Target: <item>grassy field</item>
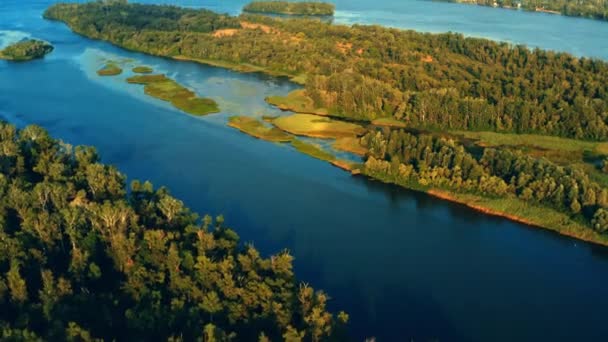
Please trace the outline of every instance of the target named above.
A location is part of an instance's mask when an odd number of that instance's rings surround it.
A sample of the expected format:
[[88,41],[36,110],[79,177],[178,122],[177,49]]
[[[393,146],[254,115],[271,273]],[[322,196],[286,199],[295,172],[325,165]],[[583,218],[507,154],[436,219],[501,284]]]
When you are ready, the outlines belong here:
[[406,128],[407,126],[404,122],[391,118],[380,118],[372,121],[372,125],[379,126],[389,127],[398,128]]
[[120,75],[123,71],[119,66],[113,63],[108,63],[101,69],[96,72],[100,76],[113,76]]
[[295,138],[275,127],[268,127],[258,120],[249,117],[239,116],[235,116],[230,118],[229,119],[229,126],[237,129],[244,133],[259,139],[274,142],[290,142]]
[[337,150],[348,152],[361,156],[365,156],[368,150],[360,144],[359,138],[355,137],[345,137],[337,139],[333,144],[332,147]]
[[149,74],[153,72],[153,70],[151,67],[145,66],[138,66],[134,68],[131,70],[135,73],[142,74]]
[[296,114],[278,118],[273,121],[274,125],[283,130],[292,134],[320,138],[332,138],[353,137],[364,134],[366,130],[363,126],[351,123],[310,114]]
[[271,96],[266,98],[266,102],[277,107],[282,110],[288,111],[292,111],[298,113],[312,114],[321,115],[329,115],[329,110],[321,108],[316,108],[313,102],[310,98],[305,95],[305,90],[296,90],[291,92],[286,96]]
[[203,98],[198,97],[195,93],[179,84],[173,80],[163,75],[139,75],[127,79],[127,82],[134,84],[141,84],[145,85],[145,93],[150,96],[169,102],[177,108],[187,113],[200,116],[220,112],[219,108],[216,102],[211,99]]
[[333,162],[336,158],[331,154],[322,150],[318,147],[314,145],[304,142],[300,140],[294,139],[291,143],[294,148],[300,152],[321,160],[329,162]]
[[477,140],[480,146],[493,147],[504,146],[527,147],[549,150],[556,150],[574,152],[590,151],[599,154],[608,154],[608,143],[591,142],[557,137],[540,135],[486,132],[452,131],[451,134],[469,139]]

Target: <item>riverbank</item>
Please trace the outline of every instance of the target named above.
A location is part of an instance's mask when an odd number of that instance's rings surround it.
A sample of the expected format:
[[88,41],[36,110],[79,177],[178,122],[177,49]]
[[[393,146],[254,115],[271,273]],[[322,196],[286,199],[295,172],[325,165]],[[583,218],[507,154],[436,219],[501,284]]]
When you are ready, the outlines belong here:
[[439,199],[463,205],[473,210],[492,216],[500,217],[532,227],[544,229],[572,238],[603,246],[608,246],[608,238],[575,221],[567,215],[548,208],[523,202],[516,198],[489,198],[471,194],[462,194],[435,188],[427,188],[418,185],[397,183],[385,177],[367,172],[364,167],[351,172],[354,175],[363,175],[370,179],[399,186],[409,190],[423,193]]

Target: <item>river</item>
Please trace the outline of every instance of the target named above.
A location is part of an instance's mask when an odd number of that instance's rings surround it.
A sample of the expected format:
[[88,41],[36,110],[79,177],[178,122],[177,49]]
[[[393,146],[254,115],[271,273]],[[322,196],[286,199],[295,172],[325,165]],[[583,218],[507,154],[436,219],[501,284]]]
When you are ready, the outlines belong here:
[[[461,206],[360,178],[282,146],[257,140],[224,126],[228,115],[276,115],[281,114],[263,102],[265,95],[287,93],[296,87],[287,81],[255,74],[240,74],[222,69],[136,54],[73,34],[64,25],[43,20],[40,15],[52,0],[1,0],[0,5],[0,45],[28,36],[49,40],[57,49],[43,60],[17,64],[0,61],[0,117],[18,125],[39,124],[67,143],[94,145],[106,161],[132,177],[168,186],[174,194],[199,213],[224,214],[229,224],[264,253],[272,253],[288,247],[296,257],[295,265],[299,278],[331,294],[331,308],[349,311],[353,338],[359,341],[374,335],[381,341],[424,341],[436,338],[442,341],[606,340],[608,333],[603,307],[608,307],[608,252],[601,248],[494,217],[485,216]],[[370,0],[340,1],[336,22],[366,22],[431,31],[456,31],[573,52],[580,55],[608,58],[607,44],[608,24],[589,20],[479,7],[417,1],[387,1],[385,6]],[[104,60],[150,65],[220,103],[223,113],[203,118],[191,117],[143,94],[141,87],[127,85],[122,78],[99,78],[94,71]],[[181,1],[169,2],[204,7],[236,14],[244,1]],[[550,32],[550,38],[542,39],[542,32]]]

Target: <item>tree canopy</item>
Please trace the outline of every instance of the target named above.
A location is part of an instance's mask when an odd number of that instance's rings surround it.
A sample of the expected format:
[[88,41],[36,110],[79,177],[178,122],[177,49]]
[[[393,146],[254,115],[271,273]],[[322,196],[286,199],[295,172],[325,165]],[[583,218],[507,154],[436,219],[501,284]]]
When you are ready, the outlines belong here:
[[292,264],[293,257],[286,251],[266,258],[252,246],[240,244],[236,233],[225,225],[223,218],[199,217],[163,188],[156,189],[148,182],[133,181],[129,190],[125,186],[125,177],[113,167],[101,163],[94,148],[80,146],[74,147],[53,139],[40,127],[32,126],[19,130],[5,122],[0,125],[0,340],[54,340],[78,341],[109,340],[192,340],[219,341],[235,340],[252,341],[280,340],[297,341],[339,340],[342,323],[349,318],[343,312],[336,318],[325,309],[329,296],[295,280]]
[[26,40],[12,44],[0,51],[0,59],[4,59],[16,61],[26,61],[43,57],[54,50],[53,46],[46,42],[38,40]]
[[318,16],[329,16],[334,15],[335,5],[329,3],[319,2],[301,2],[279,1],[254,1],[244,6],[243,10],[244,12],[276,14],[293,15]]

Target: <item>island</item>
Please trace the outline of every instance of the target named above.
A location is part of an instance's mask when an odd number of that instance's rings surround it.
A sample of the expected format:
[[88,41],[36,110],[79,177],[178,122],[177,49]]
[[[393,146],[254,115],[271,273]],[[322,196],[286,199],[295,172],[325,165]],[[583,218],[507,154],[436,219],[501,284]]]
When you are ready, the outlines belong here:
[[509,9],[525,9],[523,10],[578,17],[582,17],[601,20],[608,20],[608,2],[604,1],[588,0],[545,0],[541,1],[535,0],[433,0],[435,1],[461,3]]
[[[300,116],[270,119],[274,126],[287,134],[328,138],[334,147],[363,155],[362,163],[347,167],[354,173],[466,205],[477,210],[608,246],[608,179],[602,171],[602,163],[608,156],[608,65],[603,61],[449,33],[435,34],[364,25],[331,25],[317,20],[276,18],[254,15],[229,16],[204,10],[138,4],[93,2],[82,4],[59,4],[51,6],[45,13],[46,18],[63,21],[75,32],[147,54],[217,65],[240,71],[254,71],[297,79],[303,86],[287,96],[270,96],[268,101]],[[295,149],[336,165],[334,156],[300,140],[290,140]],[[237,123],[241,130],[262,136],[268,133],[268,127],[246,121]]]
[[281,1],[254,1],[244,6],[243,12],[253,13],[272,14],[295,16],[333,16],[335,11],[335,5],[329,3],[319,2],[303,2]]
[[106,63],[102,68],[97,71],[98,76],[116,76],[122,74],[123,70],[115,63]]
[[83,146],[70,146],[53,138],[39,126],[29,126],[21,129],[0,121],[0,145],[3,149],[0,178],[0,239],[3,252],[0,256],[0,302],[3,308],[0,318],[2,340],[31,341],[53,340],[74,341],[160,340],[165,341],[327,341],[347,341],[345,325],[350,318],[345,312],[332,313],[327,310],[328,295],[298,280],[293,272],[293,256],[286,250],[272,255],[263,255],[251,244],[242,244],[236,232],[227,226],[223,217],[198,216],[163,187],[155,188],[151,183],[134,180],[127,186],[127,177],[112,166],[103,164],[94,148]]
[[220,112],[218,104],[214,100],[207,98],[200,98],[192,91],[179,84],[175,81],[165,76],[166,75],[144,75],[134,76],[127,79],[127,83],[144,85],[144,92],[148,95],[164,101],[170,102],[173,106],[189,114],[200,116]]
[[30,60],[42,58],[53,51],[54,47],[50,44],[44,41],[31,39],[18,42],[10,45],[0,51],[0,59],[12,61],[30,61]]

